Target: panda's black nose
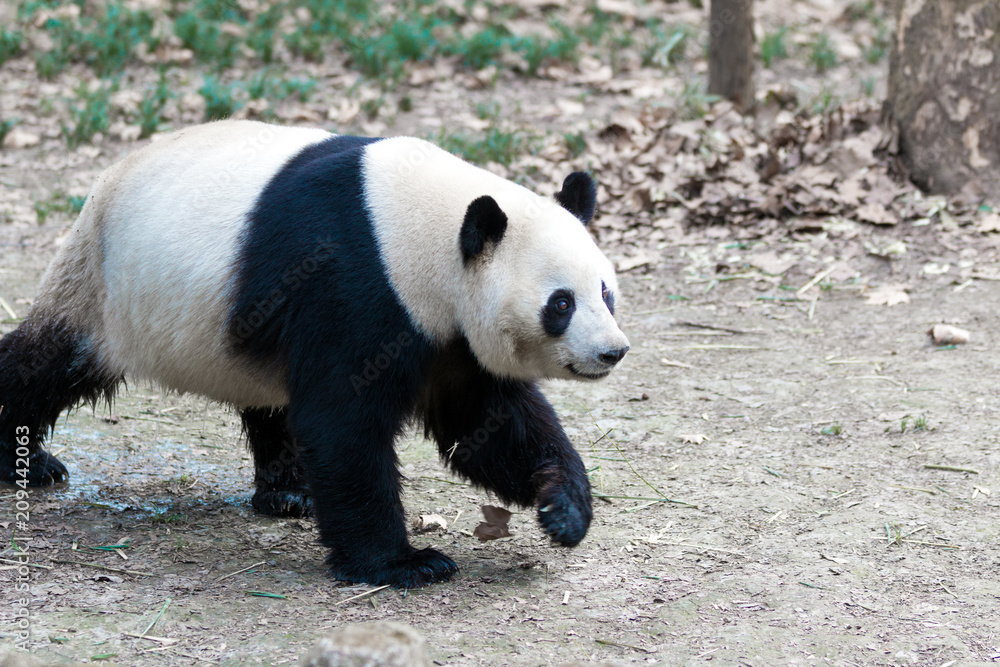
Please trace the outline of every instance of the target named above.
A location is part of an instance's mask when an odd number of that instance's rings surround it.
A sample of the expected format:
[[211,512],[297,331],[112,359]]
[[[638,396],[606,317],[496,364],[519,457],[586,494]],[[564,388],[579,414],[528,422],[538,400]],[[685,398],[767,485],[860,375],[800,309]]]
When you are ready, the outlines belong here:
[[599,355],[600,362],[610,365],[615,365],[622,359],[629,350],[629,345],[621,348],[610,350]]

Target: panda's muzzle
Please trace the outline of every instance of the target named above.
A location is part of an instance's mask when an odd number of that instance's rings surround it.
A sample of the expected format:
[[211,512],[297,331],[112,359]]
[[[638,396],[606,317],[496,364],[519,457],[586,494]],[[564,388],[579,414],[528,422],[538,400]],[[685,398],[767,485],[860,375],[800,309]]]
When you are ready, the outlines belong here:
[[606,351],[597,355],[597,359],[601,365],[607,367],[597,372],[587,372],[579,370],[572,363],[566,366],[573,374],[587,379],[596,380],[606,377],[611,373],[612,367],[616,365],[623,358],[630,348],[627,346]]

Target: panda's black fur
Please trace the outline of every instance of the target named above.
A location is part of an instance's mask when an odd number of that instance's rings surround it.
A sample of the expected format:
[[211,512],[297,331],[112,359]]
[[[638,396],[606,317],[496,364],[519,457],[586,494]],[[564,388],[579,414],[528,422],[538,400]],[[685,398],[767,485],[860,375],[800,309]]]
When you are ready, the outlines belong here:
[[[535,381],[501,376],[486,370],[464,336],[435,341],[416,326],[386,274],[365,189],[363,160],[367,148],[379,139],[333,136],[302,148],[276,172],[258,196],[240,233],[226,324],[228,354],[263,375],[285,377],[288,405],[237,405],[255,462],[254,509],[271,515],[315,514],[334,576],[343,580],[408,588],[448,579],[457,569],[453,560],[431,548],[416,550],[407,541],[394,441],[410,418],[418,417],[453,470],[508,503],[538,506],[541,525],[557,543],[573,546],[585,536],[592,517],[590,487],[584,467]],[[104,367],[89,333],[59,315],[32,312],[17,329],[0,340],[0,481],[18,481],[17,444],[27,443],[30,455],[28,483],[37,486],[67,480],[66,467],[42,449],[42,440],[62,411],[85,401],[110,400],[123,376]],[[492,249],[503,243],[508,217],[489,196],[471,199],[457,238],[464,263],[487,261]],[[586,223],[594,213],[595,188],[588,175],[573,174],[556,198],[568,211]],[[573,316],[546,303],[537,315],[549,336],[559,337],[557,318]],[[600,355],[609,368],[624,354],[624,349]],[[55,282],[81,279],[68,271]]]

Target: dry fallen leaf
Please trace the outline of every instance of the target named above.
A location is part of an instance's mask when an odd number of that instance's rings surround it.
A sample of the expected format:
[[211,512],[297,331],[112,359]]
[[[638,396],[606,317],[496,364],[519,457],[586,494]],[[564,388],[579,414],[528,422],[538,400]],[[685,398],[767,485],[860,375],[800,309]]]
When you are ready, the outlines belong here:
[[435,530],[447,530],[448,524],[444,517],[438,514],[420,515],[414,522],[413,527],[416,532],[425,532]]
[[902,303],[910,303],[910,298],[906,291],[910,285],[892,284],[894,285],[884,285],[870,290],[866,295],[868,304],[873,305],[885,305],[890,307]]
[[484,505],[481,507],[485,521],[481,522],[476,528],[473,533],[480,541],[488,541],[510,536],[508,523],[512,515],[508,510],[490,505]]
[[858,208],[856,212],[856,217],[860,220],[879,225],[894,225],[898,223],[898,217],[886,209],[886,207],[879,203],[868,203]]
[[680,438],[682,442],[687,443],[700,445],[707,439],[706,435],[698,433],[692,433],[690,434],[681,434]]
[[781,258],[773,251],[769,250],[749,257],[749,264],[769,275],[781,275],[796,263],[796,259],[789,253],[784,253]]
[[942,345],[960,344],[969,342],[970,338],[970,333],[966,330],[949,325],[941,324],[935,324],[928,332],[935,344]]

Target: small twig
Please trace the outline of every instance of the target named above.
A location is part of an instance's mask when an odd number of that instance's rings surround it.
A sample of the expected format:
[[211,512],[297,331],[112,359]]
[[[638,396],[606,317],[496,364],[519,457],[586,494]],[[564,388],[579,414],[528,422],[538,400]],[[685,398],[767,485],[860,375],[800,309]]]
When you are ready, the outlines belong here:
[[905,490],[911,490],[923,492],[927,493],[934,496],[937,492],[933,489],[918,487],[914,487],[892,484],[890,488],[895,488]]
[[171,598],[167,598],[163,606],[158,613],[151,622],[141,634],[139,637],[144,638],[147,634],[155,625],[169,606],[171,602]]
[[962,547],[958,545],[954,545],[945,543],[938,543],[920,540],[913,540],[905,537],[900,539],[900,541],[909,543],[943,548],[956,549],[960,550]]
[[641,647],[608,640],[596,639],[595,637],[595,642],[601,644],[601,645],[614,646],[640,651],[646,653],[652,653],[652,651],[648,649]]
[[934,464],[924,464],[923,468],[928,469],[958,472],[965,472],[975,474],[980,474],[978,470],[962,467]]
[[133,575],[150,577],[155,576],[153,573],[115,568],[93,563],[70,560],[58,559],[50,559],[51,562],[62,564],[69,564],[90,567],[106,571]]
[[836,266],[830,266],[817,274],[808,282],[796,292],[796,296],[800,296],[809,289],[831,274],[836,268]]
[[181,641],[180,639],[159,637],[147,635],[145,633],[139,634],[128,632],[121,633],[126,636],[157,642],[163,644],[172,644]]
[[758,331],[744,330],[699,323],[687,321],[682,321],[677,324],[684,326],[701,329],[725,332],[733,334],[744,335],[762,335],[766,332]]
[[768,348],[760,346],[748,345],[726,344],[692,344],[685,347],[685,349],[692,350],[737,350],[750,351],[767,350]]
[[939,583],[940,587],[944,590],[950,595],[958,600],[958,596],[947,587],[942,581],[937,582]]
[[0,307],[9,315],[11,319],[17,320],[18,316],[8,303],[0,296]]
[[336,603],[336,605],[341,605],[346,603],[375,593],[390,587],[388,585],[384,585],[358,594],[348,598]]
[[746,558],[745,554],[738,552],[710,546],[689,543],[677,542],[659,542],[657,543],[673,546],[679,546],[697,549],[705,551],[715,551]]
[[685,506],[698,507],[695,504],[683,501],[666,498],[658,498],[618,495],[610,495],[593,492],[594,497],[601,499],[622,499],[637,500],[657,502],[662,502],[685,505]]
[[50,566],[47,566],[39,564],[27,562],[23,562],[15,560],[4,558],[0,558],[0,562],[4,562],[9,563],[20,566],[25,566],[49,570],[54,569]]
[[216,583],[228,578],[247,571],[265,564],[267,561],[262,561],[246,567],[237,571],[224,575],[216,579]]

